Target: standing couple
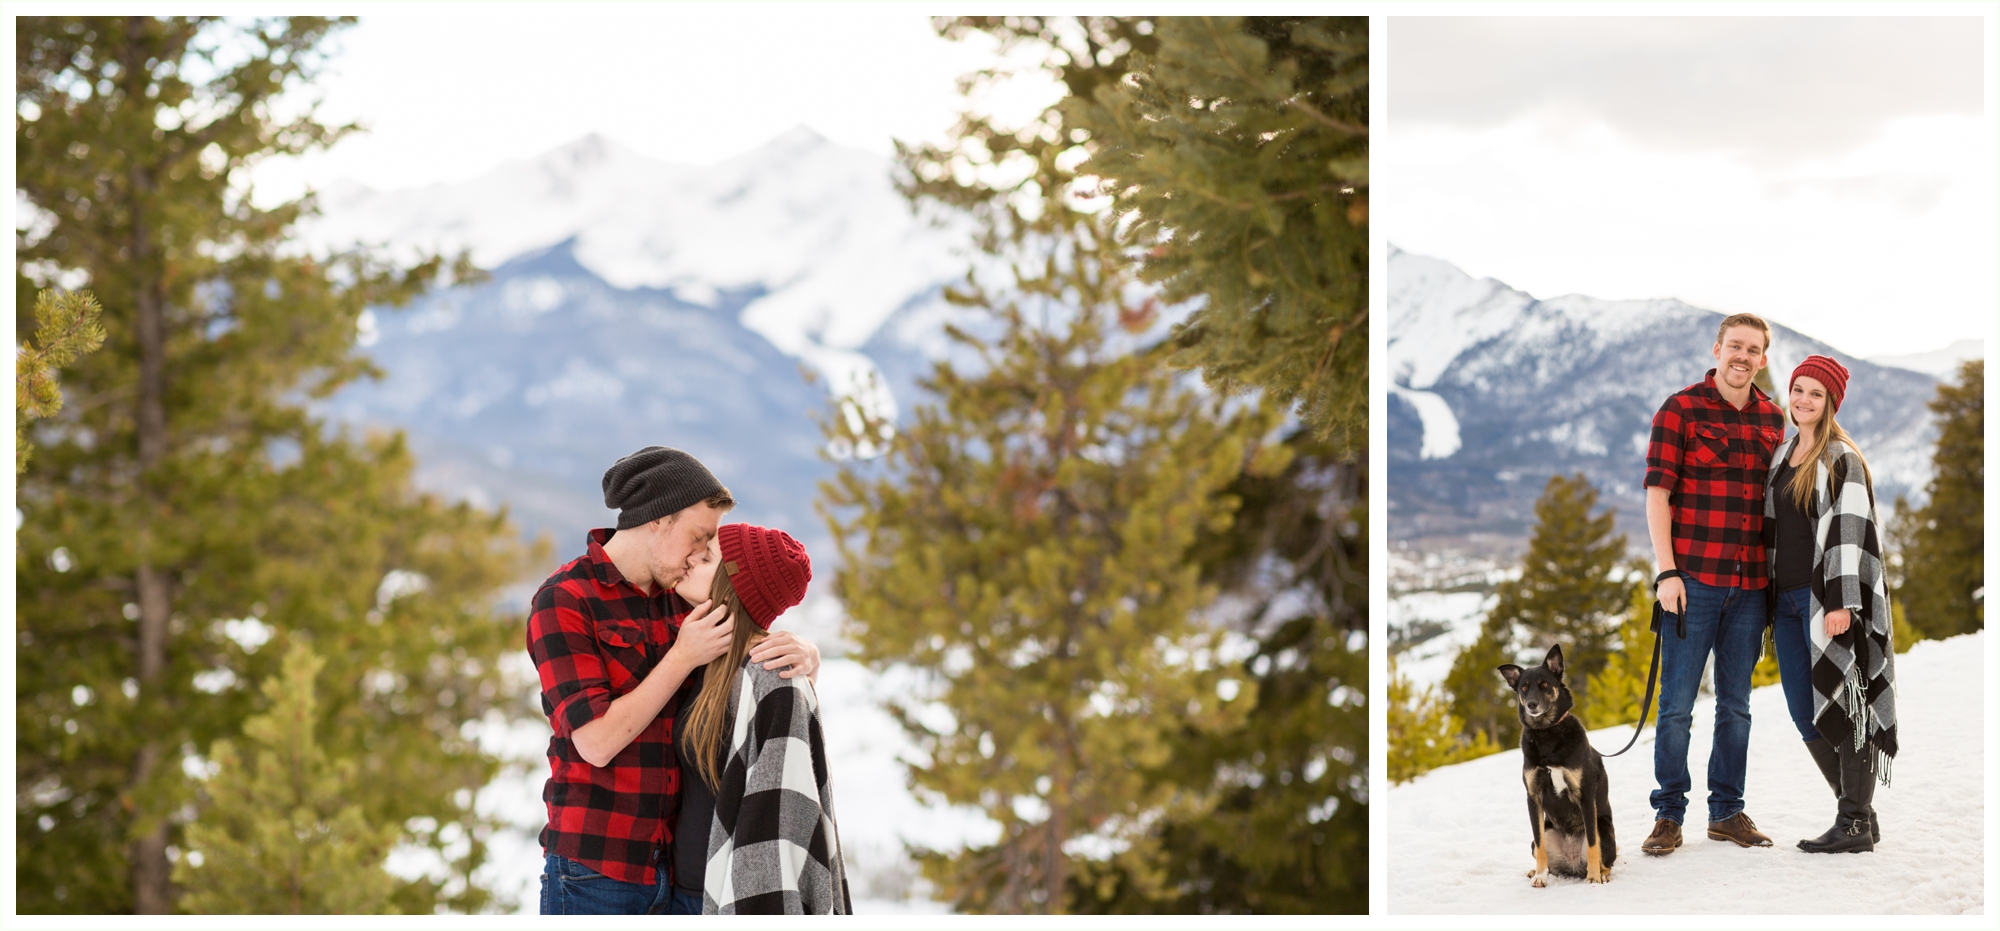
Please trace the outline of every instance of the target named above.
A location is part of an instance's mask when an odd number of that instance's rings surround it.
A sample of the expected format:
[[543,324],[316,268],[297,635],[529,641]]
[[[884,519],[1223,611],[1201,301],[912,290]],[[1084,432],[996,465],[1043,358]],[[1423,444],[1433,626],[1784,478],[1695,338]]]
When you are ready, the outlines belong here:
[[811,575],[808,554],[784,532],[743,524],[718,525],[736,502],[706,467],[683,451],[654,446],[618,460],[602,478],[606,506],[620,511],[616,529],[592,530],[584,554],[555,571],[536,591],[526,637],[552,730],[540,911],[544,914],[848,914],[851,904],[834,819],[818,703],[812,684],[821,662],[816,646],[788,632],[767,633],[775,618],[802,600]]
[[[1784,411],[1752,384],[1766,362],[1770,328],[1754,314],[1736,314],[1723,319],[1713,351],[1717,365],[1704,380],[1671,396],[1653,419],[1645,476],[1647,524],[1657,569],[1656,596],[1666,610],[1684,615],[1684,632],[1662,624],[1661,682],[1655,757],[1657,788],[1650,796],[1657,820],[1641,850],[1663,856],[1680,846],[1691,781],[1687,761],[1693,707],[1708,658],[1713,654],[1716,718],[1708,770],[1708,837],[1748,847],[1772,845],[1744,811],[1752,673],[1770,623],[1786,702],[1807,749],[1837,798],[1837,820],[1822,836],[1797,842],[1807,852],[1871,851],[1880,836],[1871,802],[1877,779],[1886,785],[1897,748],[1890,607],[1871,478],[1861,452],[1834,419],[1847,390],[1848,370],[1829,356],[1811,355],[1792,370]],[[1787,413],[1798,432],[1782,443]]]

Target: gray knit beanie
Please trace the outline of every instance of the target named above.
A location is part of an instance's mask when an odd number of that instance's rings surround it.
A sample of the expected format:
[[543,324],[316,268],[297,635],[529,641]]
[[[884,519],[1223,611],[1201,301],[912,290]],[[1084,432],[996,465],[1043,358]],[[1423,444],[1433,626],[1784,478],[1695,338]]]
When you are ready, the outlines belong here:
[[708,469],[692,456],[680,450],[658,446],[649,446],[617,461],[603,476],[602,485],[606,507],[620,510],[617,530],[626,530],[672,514],[726,491]]

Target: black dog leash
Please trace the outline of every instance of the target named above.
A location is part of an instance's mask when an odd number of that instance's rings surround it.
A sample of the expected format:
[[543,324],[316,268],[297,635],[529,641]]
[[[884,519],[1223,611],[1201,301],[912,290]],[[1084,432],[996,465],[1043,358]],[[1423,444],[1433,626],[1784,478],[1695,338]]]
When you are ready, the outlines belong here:
[[[1653,700],[1663,648],[1662,619],[1663,615],[1674,617],[1677,637],[1685,640],[1685,615],[1666,612],[1657,599],[1653,605],[1650,629],[1655,635],[1655,648],[1653,652],[1644,696],[1641,706],[1641,717],[1627,746],[1612,754],[1603,755],[1607,758],[1622,755],[1633,747],[1641,733]],[[1669,573],[1662,573],[1662,579]]]

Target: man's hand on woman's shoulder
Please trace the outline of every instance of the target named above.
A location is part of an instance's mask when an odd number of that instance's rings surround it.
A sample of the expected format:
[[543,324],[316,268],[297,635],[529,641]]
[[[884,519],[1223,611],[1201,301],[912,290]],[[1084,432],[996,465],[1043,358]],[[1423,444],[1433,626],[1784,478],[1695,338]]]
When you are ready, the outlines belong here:
[[777,674],[788,679],[802,674],[815,683],[821,663],[821,655],[817,646],[789,631],[778,631],[772,633],[753,648],[749,655],[750,660],[760,664],[767,670],[782,670]]

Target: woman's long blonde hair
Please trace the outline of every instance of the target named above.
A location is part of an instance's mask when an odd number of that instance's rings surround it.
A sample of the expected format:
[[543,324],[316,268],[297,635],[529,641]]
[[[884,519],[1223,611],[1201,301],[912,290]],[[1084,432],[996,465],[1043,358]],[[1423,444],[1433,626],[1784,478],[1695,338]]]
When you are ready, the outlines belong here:
[[[1816,470],[1810,466],[1827,461],[1830,445],[1836,440],[1845,444],[1862,463],[1864,475],[1872,494],[1872,474],[1858,447],[1847,433],[1836,423],[1829,394],[1828,402],[1815,429],[1815,438],[1809,450],[1806,464],[1795,469],[1787,489],[1799,509],[1809,514],[1811,510],[1810,503],[1816,480]],[[1788,410],[1788,414],[1794,425],[1798,425],[1794,411]],[[1830,490],[1834,494],[1838,494],[1837,490]]]
[[719,788],[727,745],[731,710],[728,705],[737,670],[741,668],[751,647],[766,636],[745,610],[729,577],[735,563],[725,562],[717,568],[711,586],[709,601],[727,606],[735,627],[729,652],[707,664],[702,684],[677,738],[686,741],[698,778],[713,791]]

